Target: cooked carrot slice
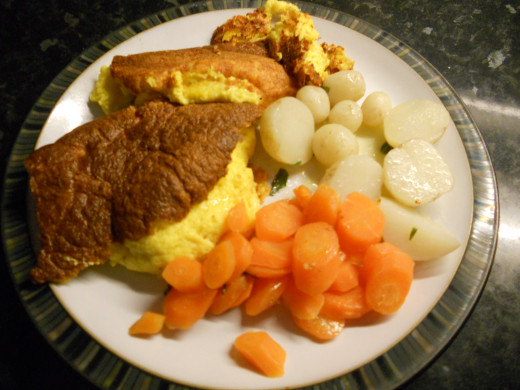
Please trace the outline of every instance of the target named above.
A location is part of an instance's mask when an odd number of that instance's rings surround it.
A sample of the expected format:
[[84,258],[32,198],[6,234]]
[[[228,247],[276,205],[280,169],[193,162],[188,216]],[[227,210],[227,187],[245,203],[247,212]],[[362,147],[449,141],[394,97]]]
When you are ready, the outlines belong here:
[[295,200],[299,207],[303,210],[306,208],[312,196],[312,192],[308,187],[304,185],[300,185],[300,186],[294,189],[293,191],[295,195]]
[[324,295],[320,294],[310,295],[298,289],[292,280],[293,279],[289,279],[282,295],[283,302],[291,313],[293,317],[296,317],[304,319],[312,319],[317,317],[324,303]]
[[235,249],[231,241],[227,240],[220,242],[207,254],[202,263],[202,278],[207,287],[214,289],[223,286],[232,276],[236,266]]
[[172,289],[168,292],[163,302],[163,312],[165,316],[165,325],[171,329],[187,329],[194,325],[199,320],[204,317],[212,303],[217,291],[216,289],[210,289],[203,285],[200,290],[192,292],[182,292]]
[[240,276],[219,289],[208,312],[214,315],[219,315],[241,304],[244,299],[245,294],[250,294],[253,285],[246,276]]
[[291,238],[278,242],[265,240],[255,237],[253,237],[250,242],[253,250],[252,257],[250,265],[255,266],[259,266],[272,269],[283,269],[290,268],[292,263],[292,255],[293,239]]
[[337,231],[341,247],[347,254],[354,253],[364,253],[370,245],[380,242],[383,234],[385,220],[385,216],[375,201],[361,193],[354,192],[347,195],[340,209],[337,227]]
[[404,302],[412,284],[413,277],[414,263],[413,259],[398,248],[391,244],[384,242],[369,247],[364,256],[364,264],[362,270],[362,279],[365,285],[365,298],[368,305],[375,311],[382,314],[390,314],[396,312]]
[[291,268],[286,268],[274,269],[261,266],[250,265],[247,269],[246,273],[255,277],[262,278],[277,278],[291,273]]
[[327,341],[333,339],[341,333],[344,327],[344,322],[317,317],[313,319],[304,319],[293,317],[293,320],[296,326],[314,338],[320,341]]
[[303,211],[304,217],[304,223],[319,222],[325,222],[335,227],[340,206],[340,198],[337,192],[325,185],[320,185],[308,201]]
[[337,277],[343,257],[339,250],[339,244],[337,235],[333,227],[327,223],[323,222],[315,222],[304,225],[296,231],[293,247],[293,255],[292,270],[295,283],[299,290],[311,295],[322,293],[328,289]]
[[230,210],[226,219],[226,228],[230,231],[239,233],[246,237],[249,237],[253,231],[253,223],[250,218],[247,212],[246,206],[243,202],[239,202]]
[[284,349],[264,331],[250,331],[240,335],[235,339],[234,346],[246,360],[268,377],[279,377],[283,376],[286,357],[286,353]]
[[220,241],[225,241],[227,240],[231,242],[234,248],[235,260],[235,267],[230,279],[231,280],[235,279],[243,274],[251,262],[253,253],[253,248],[250,242],[241,234],[236,232],[230,231],[223,236]]
[[200,262],[194,259],[187,257],[179,257],[167,264],[162,273],[163,279],[172,287],[179,291],[193,291],[199,289],[203,283],[202,278],[202,266]]
[[339,292],[346,292],[350,290],[359,285],[359,267],[355,265],[349,261],[343,261],[340,266],[338,274],[336,278],[328,290],[328,291]]
[[281,277],[283,278],[264,279],[260,278],[255,280],[250,297],[246,300],[244,305],[246,314],[253,316],[257,315],[274,306],[277,304],[287,284],[287,277]]
[[130,335],[150,335],[158,333],[163,329],[165,318],[163,314],[147,311],[130,327],[129,332]]
[[328,292],[324,293],[324,303],[318,317],[339,321],[343,321],[347,319],[355,319],[360,318],[372,310],[365,301],[363,289],[359,286],[358,286],[345,293],[334,292]]
[[255,230],[257,238],[273,241],[283,241],[291,237],[302,224],[303,222],[303,215],[301,210],[287,200],[279,200],[263,207],[256,213]]

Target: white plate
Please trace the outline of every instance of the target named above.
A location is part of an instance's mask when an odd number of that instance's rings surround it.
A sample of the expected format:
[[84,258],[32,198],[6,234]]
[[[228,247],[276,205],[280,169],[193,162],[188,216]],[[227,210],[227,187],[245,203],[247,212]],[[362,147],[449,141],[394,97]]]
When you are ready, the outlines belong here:
[[[86,271],[67,284],[51,286],[54,294],[77,323],[108,350],[145,371],[174,382],[205,388],[248,389],[270,389],[302,386],[316,383],[345,374],[375,359],[404,338],[424,319],[447,289],[463,256],[471,226],[473,201],[472,180],[465,148],[452,122],[437,146],[453,171],[455,182],[454,190],[427,207],[427,213],[456,234],[462,245],[458,250],[441,259],[427,263],[418,263],[410,293],[403,307],[394,315],[383,318],[371,317],[349,323],[339,337],[328,343],[314,342],[296,329],[282,310],[260,318],[244,318],[238,309],[221,316],[204,318],[190,330],[155,336],[149,339],[130,337],[127,329],[146,309],[158,310],[166,285],[157,277],[131,272],[119,267],[104,266]],[[134,36],[106,53],[84,71],[69,87],[55,106],[42,131],[37,146],[53,142],[77,126],[93,119],[100,112],[89,104],[88,98],[102,65],[109,65],[114,55],[157,50],[186,48],[208,44],[214,28],[232,16],[248,10],[225,10],[192,15],[164,23]],[[367,86],[367,94],[376,90],[387,91],[394,105],[413,98],[426,98],[439,101],[437,95],[413,69],[388,49],[362,34],[324,19],[314,18],[315,26],[324,41],[342,46],[356,63],[355,69],[363,73]],[[267,378],[246,366],[237,364],[231,353],[232,342],[241,333],[251,329],[264,329],[287,350],[286,374],[281,378]],[[290,181],[290,187],[277,196],[285,196],[302,178],[298,178]]]

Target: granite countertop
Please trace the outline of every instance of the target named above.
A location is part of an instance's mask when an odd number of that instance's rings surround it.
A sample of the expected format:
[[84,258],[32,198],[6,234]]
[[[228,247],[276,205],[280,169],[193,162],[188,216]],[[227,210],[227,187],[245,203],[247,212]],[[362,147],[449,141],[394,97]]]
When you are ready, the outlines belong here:
[[[520,191],[520,3],[513,1],[449,1],[405,0],[401,1],[369,0],[336,1],[322,0],[317,2],[349,13],[384,29],[415,49],[443,74],[463,100],[477,124],[488,148],[496,173],[500,197],[500,234],[493,268],[481,297],[469,318],[447,348],[433,363],[404,386],[408,389],[509,389],[518,388],[520,375],[520,240]],[[109,2],[97,1],[57,0],[51,1],[5,0],[0,3],[0,102],[0,138],[2,171],[12,145],[24,119],[35,102],[50,82],[71,60],[112,31],[144,16],[186,2],[181,0],[114,0]],[[4,261],[0,265],[0,389],[62,388],[89,389],[93,386],[65,363],[38,332],[21,305]]]

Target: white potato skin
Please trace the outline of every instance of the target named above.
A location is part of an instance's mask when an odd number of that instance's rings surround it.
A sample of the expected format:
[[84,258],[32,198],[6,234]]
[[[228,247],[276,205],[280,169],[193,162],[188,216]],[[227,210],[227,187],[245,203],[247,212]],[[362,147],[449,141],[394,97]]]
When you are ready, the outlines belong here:
[[421,139],[413,139],[388,152],[383,161],[383,175],[384,185],[394,197],[403,204],[412,207],[418,207],[430,203],[452,189],[454,184],[454,179],[449,167],[432,143]]
[[397,147],[411,139],[420,138],[433,143],[437,142],[442,136],[446,130],[449,124],[449,114],[445,107],[439,103],[426,99],[413,99],[398,105],[390,110],[384,120],[384,136],[390,146]]
[[359,147],[356,137],[350,130],[343,126],[338,124],[326,124],[318,129],[313,136],[312,146],[314,155],[320,164],[327,168],[337,161],[350,155],[358,153]]
[[373,127],[378,127],[382,126],[385,117],[392,108],[392,104],[391,100],[389,96],[386,92],[380,91],[376,91],[368,95],[362,103],[361,108],[363,115],[363,122],[366,126]]
[[303,87],[299,89],[296,95],[296,98],[306,104],[310,110],[313,115],[315,124],[320,123],[327,119],[330,112],[330,101],[327,92],[323,88],[315,86],[309,85]]
[[353,70],[343,70],[329,75],[324,81],[323,85],[328,91],[331,106],[333,106],[340,101],[345,100],[352,100],[356,101],[363,97],[366,90],[366,86],[364,78],[360,72]]
[[330,111],[328,118],[328,123],[334,123],[339,124],[344,126],[354,133],[359,129],[363,121],[363,113],[361,108],[358,103],[352,100],[342,100],[334,105]]
[[262,144],[267,153],[276,161],[287,164],[306,164],[312,157],[312,140],[314,133],[314,119],[312,114],[308,107],[301,101],[293,97],[284,97],[274,102],[266,108],[260,120],[259,127],[260,136]]
[[385,226],[383,234],[383,240],[396,246],[412,257],[415,261],[424,261],[436,259],[445,255],[453,251],[459,247],[460,243],[453,233],[427,216],[419,213],[416,209],[405,207],[390,199],[382,197],[380,201],[380,207],[385,216]]
[[383,171],[381,165],[372,158],[365,155],[353,154],[335,163],[327,169],[321,181],[322,184],[325,184],[336,191],[342,200],[350,193],[356,191],[364,194],[374,200],[376,200],[381,196],[382,180]]

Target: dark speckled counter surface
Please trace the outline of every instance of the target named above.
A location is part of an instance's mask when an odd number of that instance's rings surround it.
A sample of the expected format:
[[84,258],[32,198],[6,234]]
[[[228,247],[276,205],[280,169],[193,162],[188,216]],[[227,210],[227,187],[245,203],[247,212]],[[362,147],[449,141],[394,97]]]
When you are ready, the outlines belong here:
[[[317,2],[354,15],[386,30],[416,50],[443,74],[464,101],[483,135],[495,169],[500,196],[500,232],[495,261],[486,286],[470,317],[442,354],[423,371],[405,385],[406,389],[520,389],[520,141],[520,3],[516,1],[429,1],[425,0],[385,1],[378,0],[322,1]],[[174,0],[81,1],[73,0],[0,0],[0,139],[2,171],[10,149],[25,117],[42,92],[56,75],[75,57],[109,33],[139,18],[183,2]],[[66,364],[38,332],[21,305],[9,275],[6,264],[2,260],[0,267],[0,389],[89,389],[93,386]]]

